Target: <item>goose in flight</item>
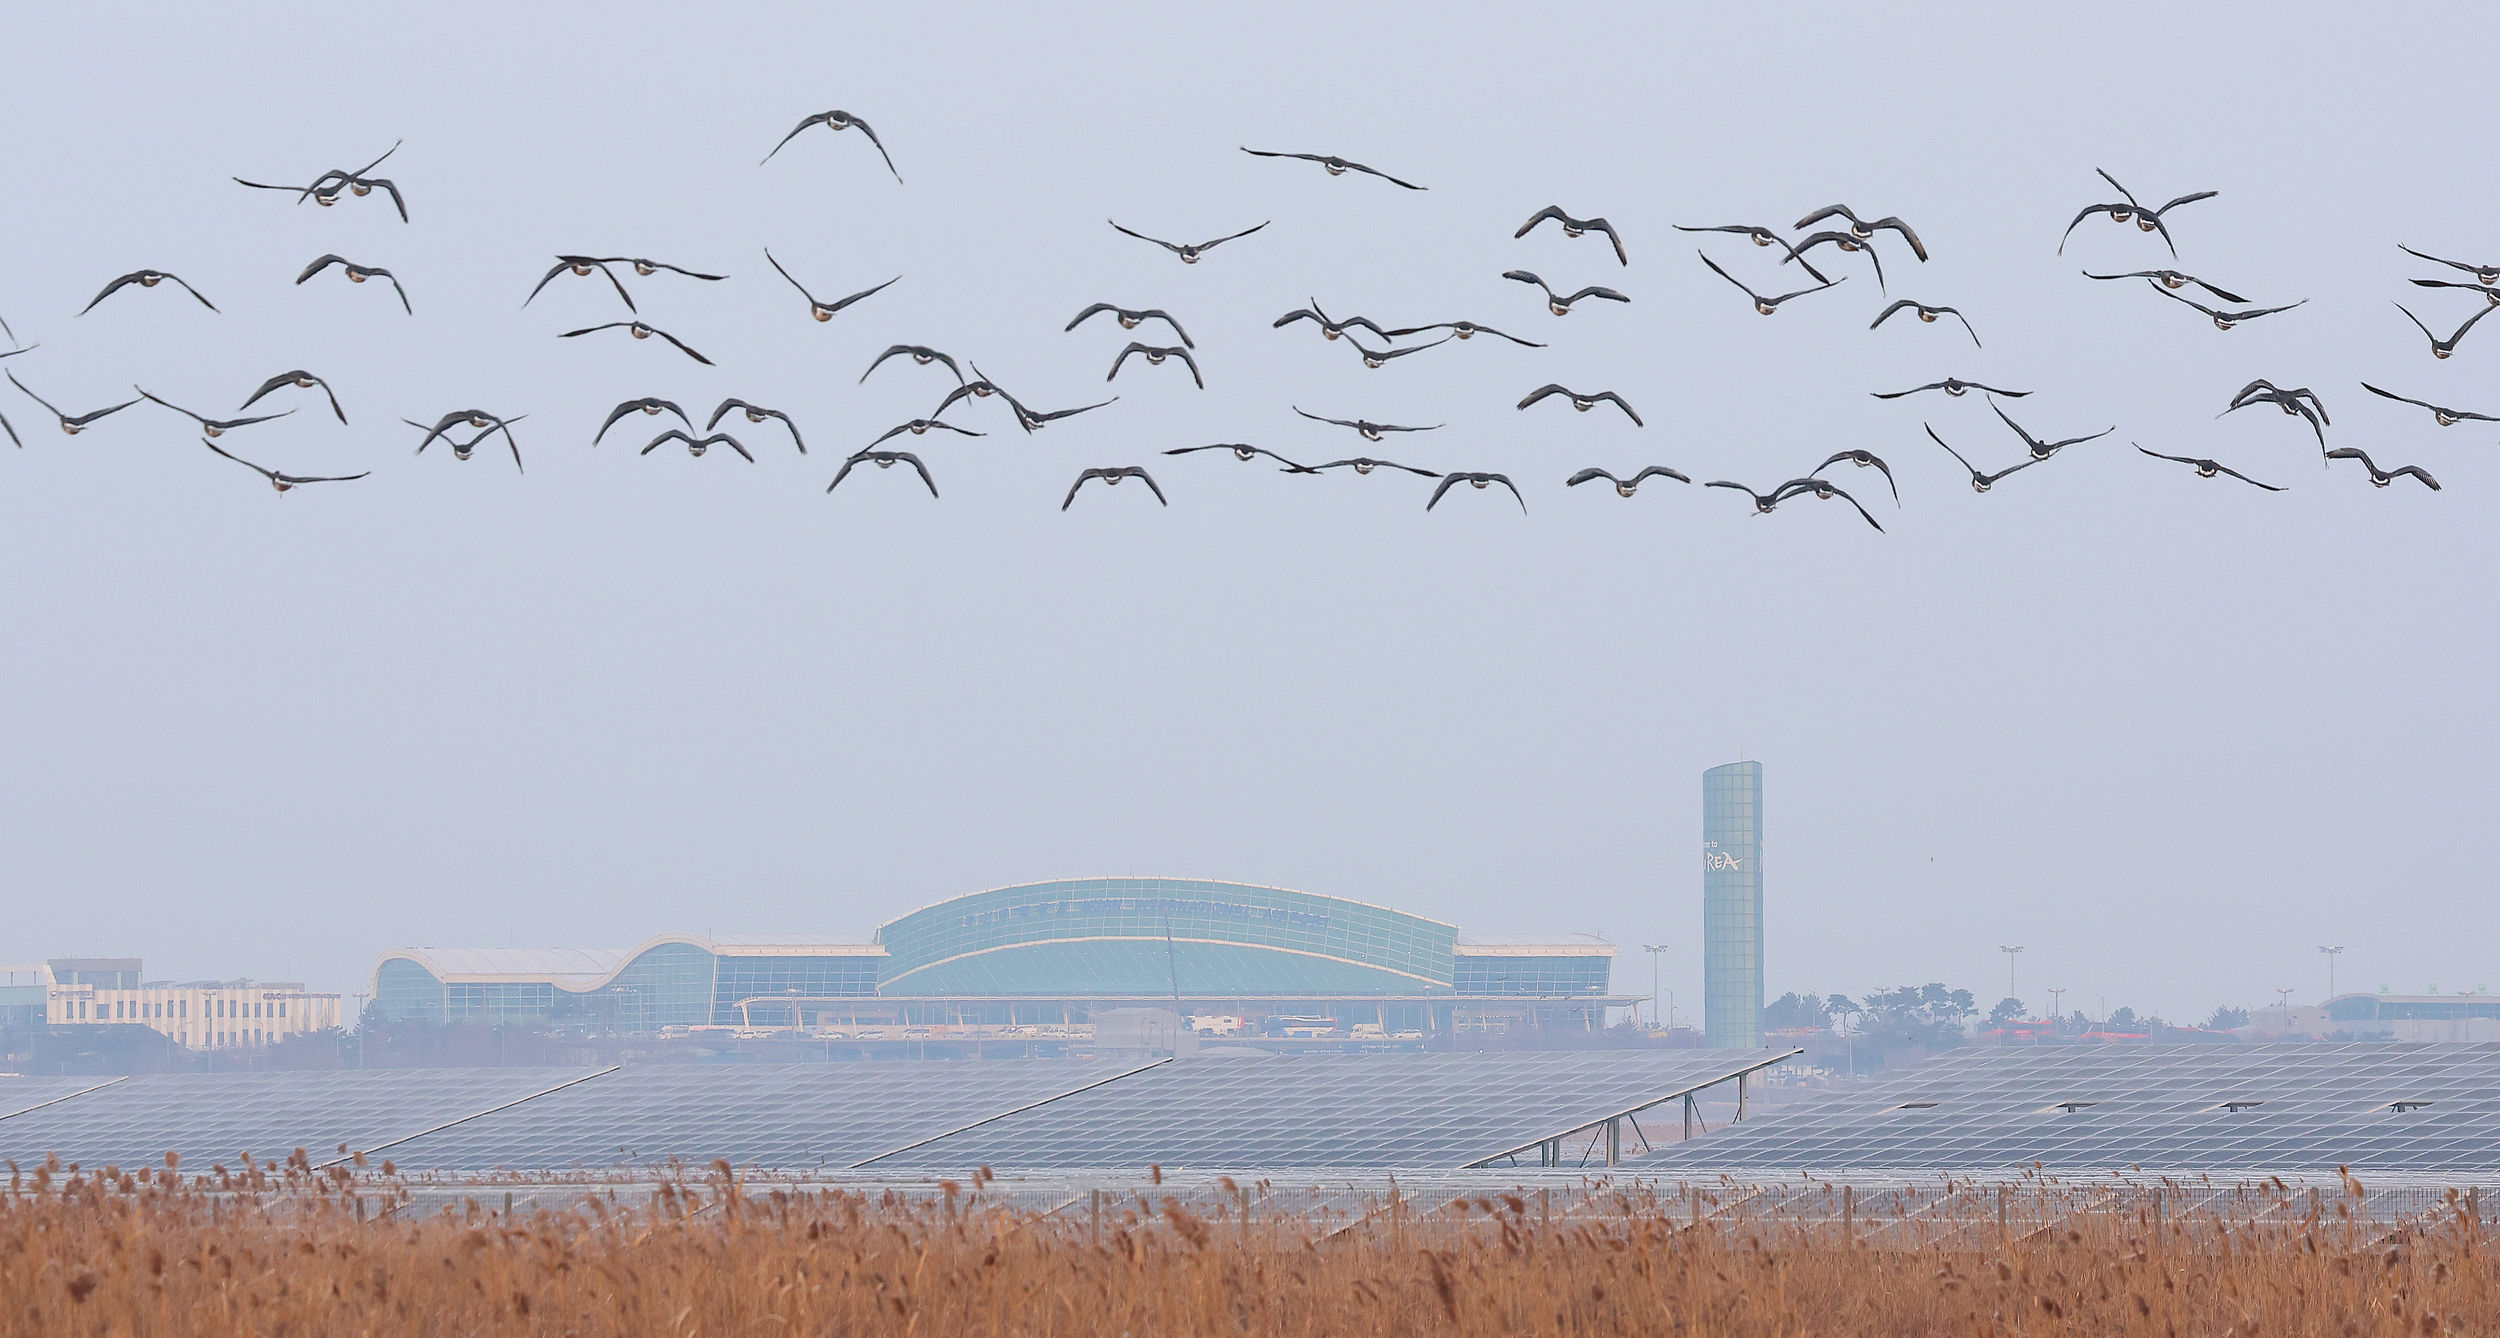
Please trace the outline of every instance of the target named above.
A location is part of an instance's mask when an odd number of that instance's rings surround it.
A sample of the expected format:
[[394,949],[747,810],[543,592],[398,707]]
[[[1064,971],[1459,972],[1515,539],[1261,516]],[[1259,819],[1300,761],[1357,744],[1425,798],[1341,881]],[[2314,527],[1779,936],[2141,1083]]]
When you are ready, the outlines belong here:
[[1748,237],[1758,247],[1779,246],[1786,253],[1782,264],[1790,260],[1797,261],[1818,283],[1831,281],[1801,255],[1796,248],[1770,228],[1754,225],[1724,225],[1702,226],[1672,225],[1679,231],[1698,233],[1714,232],[1735,234]]
[[1823,471],[1845,462],[1860,468],[1874,468],[1883,474],[1896,501],[1896,507],[1900,505],[1897,483],[1887,463],[1865,449],[1851,449],[1834,453],[1809,473],[1808,478],[1820,476]]
[[846,458],[826,490],[829,495],[861,463],[870,463],[881,469],[891,468],[896,463],[908,464],[918,475],[934,499],[939,495],[928,470],[922,460],[913,453],[900,451],[882,451],[872,448],[861,450]]
[[282,494],[297,486],[313,483],[336,481],[351,481],[368,476],[369,471],[347,476],[300,476],[278,472],[233,455],[210,441],[204,440],[203,445],[220,456],[249,468],[264,476],[278,493]]
[[2168,232],[2164,218],[2168,212],[2183,205],[2215,197],[2219,192],[2210,190],[2193,193],[2174,198],[2157,209],[2146,209],[2130,192],[2105,170],[2095,168],[2096,172],[2125,198],[2123,203],[2099,203],[2085,207],[2076,215],[2061,238],[2058,249],[2060,255],[2072,231],[2084,220],[2096,214],[2105,214],[2115,223],[2134,221],[2141,231],[2159,233],[2173,257],[2177,255],[2176,243]]
[[1963,324],[1975,347],[1984,347],[1965,316],[1956,308],[1948,306],[1931,306],[1903,298],[1886,307],[1869,326],[1870,330],[1877,328],[1892,316],[1904,310],[1913,311],[1922,323],[1935,323],[1943,316],[1950,315]]
[[2006,476],[2042,462],[2045,457],[2034,454],[2005,469],[1991,473],[1979,471],[1932,430],[1932,426],[1923,425],[1931,440],[1948,451],[1969,474],[1973,492],[1986,493]]
[[1367,441],[1380,442],[1387,433],[1402,433],[1435,430],[1444,425],[1439,424],[1422,427],[1404,426],[1375,423],[1368,420],[1341,420],[1314,415],[1295,406],[1293,411],[1308,419],[1355,430]]
[[886,361],[898,355],[906,355],[917,365],[941,364],[957,377],[960,386],[964,381],[963,373],[952,356],[926,346],[898,344],[891,346],[877,357],[863,373],[859,383],[864,383],[868,376]]
[[1393,360],[1431,349],[1449,341],[1453,336],[1446,335],[1430,343],[1395,349],[1371,349],[1349,335],[1346,341],[1358,354],[1364,366],[1373,369],[1381,368]]
[[755,463],[753,455],[733,436],[727,433],[714,433],[698,438],[685,430],[672,428],[664,431],[645,446],[639,453],[646,456],[663,444],[672,441],[684,442],[691,457],[700,459],[713,444],[725,444],[750,463]]
[[2141,453],[2154,458],[2193,466],[2199,477],[2208,478],[2225,475],[2268,491],[2284,491],[2282,487],[2263,483],[2210,459],[2177,456],[2160,453],[2143,448],[2139,444],[2137,448]]
[[361,284],[373,278],[381,278],[389,281],[398,295],[407,314],[414,315],[403,286],[388,269],[358,265],[335,253],[323,255],[306,266],[294,282],[299,286],[332,265],[340,266],[350,282]]
[[2249,308],[2235,311],[2219,310],[2197,302],[2155,282],[2148,282],[2148,287],[2159,294],[2193,308],[2210,318],[2218,329],[2227,331],[2239,324],[2268,315],[2281,313],[2305,305],[2307,298],[2284,306]]
[[620,421],[638,411],[654,417],[663,412],[674,413],[689,430],[693,425],[681,406],[672,401],[655,397],[646,397],[623,402],[615,406],[594,437],[594,446],[598,445],[607,431]]
[[1479,333],[1492,335],[1526,347],[1541,348],[1547,345],[1513,336],[1494,328],[1463,320],[1436,323],[1384,332],[1383,337],[1392,339],[1427,333],[1436,330],[1448,330],[1454,338],[1464,342]]
[[2233,304],[2246,305],[2248,299],[2193,276],[2171,269],[2155,269],[2112,274],[2104,274],[2082,271],[2085,278],[2107,281],[2141,278],[2156,282],[2173,291],[2190,286],[2201,288],[2219,300]]
[[1357,457],[1330,462],[1310,468],[1314,473],[1341,467],[1352,468],[1357,475],[1367,475],[1378,469],[1388,469],[1406,472],[1427,478],[1441,478],[1441,473],[1395,462],[1367,457]]
[[1451,488],[1463,482],[1478,490],[1483,490],[1497,483],[1510,490],[1525,515],[1526,511],[1524,500],[1515,485],[1506,475],[1499,473],[1468,471],[1459,471],[1444,474],[1427,502],[1427,511],[1432,510]]
[[121,276],[110,282],[78,314],[83,316],[108,297],[127,286],[134,284],[144,288],[153,288],[162,282],[171,281],[195,298],[200,304],[213,312],[218,312],[217,308],[186,281],[171,273],[149,269],[142,269]]
[[2488,288],[2474,282],[2416,278],[2408,281],[2415,286],[2436,289],[2459,289],[2477,292],[2491,304],[2500,305],[2500,288]]
[[1896,399],[1931,390],[1943,390],[1948,396],[1959,397],[1974,389],[1979,390],[1988,395],[2016,398],[2028,396],[2033,392],[1999,389],[1949,376],[1943,380],[1901,391],[1891,392],[1871,392],[1873,397],[1881,399]]
[[1631,299],[1615,290],[1601,286],[1587,286],[1567,296],[1559,295],[1539,276],[1533,272],[1522,270],[1504,271],[1503,278],[1536,286],[1544,292],[1549,312],[1558,317],[1568,315],[1575,304],[1583,299],[1594,298],[1627,304]]
[[139,403],[138,399],[111,405],[102,409],[79,415],[66,414],[28,388],[9,371],[6,378],[23,393],[53,414],[65,434],[74,436],[101,419]]
[[1617,392],[1609,390],[1585,394],[1571,390],[1558,384],[1549,383],[1531,392],[1517,404],[1517,409],[1524,410],[1544,399],[1558,395],[1565,397],[1574,409],[1583,412],[1593,409],[1600,403],[1613,403],[1637,426],[1646,426],[1637,413]]
[[711,360],[673,335],[638,321],[611,322],[566,332],[557,337],[573,338],[608,329],[619,328],[627,330],[634,339],[641,340],[656,336],[664,340],[697,362],[707,366],[714,365]]
[[2418,258],[2470,274],[2478,285],[2490,287],[2500,283],[2500,265],[2472,264],[2434,256],[2400,244],[2399,249]]
[[1068,510],[1080,489],[1089,481],[1100,480],[1107,487],[1115,487],[1125,478],[1134,477],[1144,482],[1162,504],[1168,507],[1168,501],[1150,474],[1140,465],[1110,468],[1089,468],[1083,471],[1072,485],[1063,501],[1062,511]]
[[[1834,245],[1844,252],[1864,254],[1869,260],[1879,284],[1879,292],[1888,291],[1879,253],[1874,248],[1871,242],[1845,230],[1832,230],[1814,233],[1800,240],[1795,246],[1791,259],[1803,264],[1805,255],[1817,246]],[[1790,263],[1790,259],[1782,259],[1781,266]]]
[[982,432],[963,429],[936,419],[916,419],[889,428],[870,444],[872,448],[898,435],[906,433],[916,436],[924,435],[931,430],[942,430],[970,437],[981,437],[987,435]]
[[[1835,204],[1809,213],[1793,225],[1794,230],[1803,231],[1819,222],[1836,217],[1847,222],[1849,236],[1860,243],[1870,241],[1877,231],[1889,229],[1897,233],[1911,248],[1915,257],[1924,264],[1930,257],[1921,240],[1912,228],[1897,216],[1886,216],[1871,222],[1862,221],[1846,204]],[[1844,246],[1844,250],[1857,248]]]
[[1392,332],[1385,330],[1369,318],[1360,316],[1343,320],[1329,318],[1313,298],[1306,308],[1293,310],[1275,319],[1270,327],[1280,329],[1296,321],[1309,320],[1315,323],[1325,339],[1334,341],[1351,329],[1362,328],[1385,340],[1396,338],[1400,333],[1411,334],[1419,331]]
[[200,427],[205,437],[214,438],[234,429],[291,415],[295,411],[291,409],[276,414],[227,419],[210,419],[154,395],[134,385],[142,398],[194,420]]
[[898,184],[902,184],[902,180],[881,140],[867,123],[842,110],[834,109],[803,118],[774,148],[759,165],[766,163],[784,146],[807,128],[821,124],[837,132],[856,126],[876,148]]
[[2363,388],[2372,393],[2397,402],[2416,406],[2430,411],[2438,425],[2445,427],[2467,420],[2491,422],[2500,422],[2500,417],[2481,413],[2447,408],[2417,399],[2397,395],[2368,383],[2362,383]]
[[2287,415],[2301,417],[2312,427],[2323,450],[2323,426],[2331,424],[2321,401],[2314,391],[2306,387],[2285,390],[2261,378],[2250,383],[2234,395],[2226,408],[2216,418],[2255,404],[2268,403],[2276,405]]
[[1319,164],[1332,176],[1342,175],[1349,171],[1373,175],[1400,187],[1415,191],[1423,191],[1429,189],[1400,179],[1363,164],[1330,155],[1252,150],[1243,146],[1242,151],[1253,156],[1301,160]]
[[301,187],[256,183],[237,177],[236,182],[249,188],[297,193],[299,206],[306,198],[326,207],[335,205],[342,192],[351,192],[359,198],[367,196],[375,189],[381,189],[391,197],[404,224],[409,220],[404,198],[390,179],[372,178],[366,175],[395,153],[400,144],[396,142],[385,154],[353,172],[333,168],[317,176],[311,184]]
[[2410,476],[2415,478],[2431,491],[2440,491],[2441,486],[2435,478],[2418,465],[2406,465],[2390,470],[2380,469],[2365,452],[2357,448],[2345,447],[2326,451],[2327,460],[2348,459],[2359,461],[2368,472],[2374,487],[2385,489],[2400,477]]
[[1628,257],[1618,232],[1604,217],[1574,218],[1557,206],[1548,206],[1534,214],[1514,232],[1514,239],[1523,238],[1545,220],[1557,221],[1566,237],[1577,238],[1589,232],[1599,232],[1607,237],[1621,266],[1628,266]]
[[957,403],[968,399],[998,397],[1010,406],[1020,427],[1029,433],[1033,425],[1027,421],[1028,411],[1009,392],[980,373],[976,363],[973,368],[976,379],[965,382],[947,393],[929,417],[936,418]]
[[1690,477],[1676,470],[1663,466],[1653,465],[1644,468],[1628,479],[1619,477],[1602,468],[1585,468],[1571,475],[1565,486],[1574,487],[1600,479],[1607,481],[1620,497],[1629,498],[1634,496],[1642,482],[1653,476],[1668,477],[1687,484],[1691,483]]
[[1130,237],[1151,242],[1173,253],[1185,264],[1197,264],[1204,253],[1223,243],[1253,234],[1269,225],[1270,220],[1241,231],[1196,244],[1176,244],[1133,231],[1109,219],[1105,220],[1118,231]]
[[525,299],[524,308],[555,278],[568,272],[576,276],[586,277],[595,271],[607,278],[615,291],[631,312],[638,310],[631,295],[607,263],[597,258],[579,255],[559,255],[557,264],[544,274]]
[[768,420],[779,420],[788,431],[798,452],[803,455],[807,453],[803,439],[795,423],[785,411],[752,404],[742,399],[732,397],[723,400],[714,410],[704,426],[706,432],[712,431],[726,414],[738,410],[750,424],[760,424]]
[[1198,388],[1204,390],[1204,380],[1188,347],[1152,347],[1131,340],[1116,358],[1106,377],[1106,381],[1114,380],[1127,358],[1133,355],[1142,355],[1150,365],[1160,365],[1169,358],[1177,358],[1187,365]]
[[817,299],[784,268],[766,249],[765,254],[775,270],[807,299],[811,316],[818,322],[829,322],[833,316],[849,306],[890,286],[902,276],[898,275],[880,284],[828,303]]
[[1747,294],[1757,312],[1764,316],[1774,315],[1781,305],[1795,298],[1828,289],[1845,280],[1828,280],[1816,287],[1798,290],[1775,297],[1764,297],[1720,267],[1705,254],[1696,253],[1712,271]]
[[271,377],[238,407],[238,412],[248,408],[262,398],[281,388],[288,387],[303,389],[318,387],[323,391],[339,422],[346,426],[348,420],[334,392],[325,380],[305,370],[297,369]]
[[1071,332],[1094,315],[1111,312],[1122,329],[1134,330],[1146,320],[1161,320],[1169,326],[1185,348],[1194,349],[1194,341],[1169,313],[1159,308],[1139,310],[1131,310],[1111,304],[1096,302],[1081,310],[1063,329]]
[[2033,462],[2046,461],[2063,448],[2096,439],[2114,432],[2115,427],[2079,437],[2052,442],[2042,441],[2031,434],[1991,401],[1990,406],[2000,419],[2022,439]]
[[[430,428],[413,420],[402,420],[426,433],[413,453],[420,454],[438,437],[449,443],[455,460],[468,461],[477,446],[499,431],[505,437],[518,471],[526,472],[510,425],[526,418],[526,414],[504,418],[479,409],[470,409],[447,414]],[[450,436],[452,429],[464,425],[476,431],[477,435],[464,443]]]
[[2449,336],[2443,339],[2434,333],[2407,309],[2398,303],[2399,310],[2423,333],[2430,344],[2433,357],[2444,361],[2452,356],[2458,344],[2476,323],[2493,309],[2491,303],[2479,309]]
[[1167,449],[1162,453],[1168,456],[1180,456],[1198,452],[1216,450],[1229,451],[1238,461],[1249,462],[1263,456],[1278,462],[1285,467],[1281,472],[1300,474],[1316,474],[1318,470],[1297,463],[1266,449],[1243,443],[1218,443],[1214,444]]
[[1822,479],[1810,477],[1788,480],[1767,494],[1757,492],[1746,485],[1726,480],[1710,481],[1703,486],[1735,490],[1746,494],[1751,501],[1756,515],[1770,514],[1783,502],[1798,496],[1811,495],[1823,501],[1836,497],[1850,503],[1868,523],[1880,533],[1883,527],[1851,495]]

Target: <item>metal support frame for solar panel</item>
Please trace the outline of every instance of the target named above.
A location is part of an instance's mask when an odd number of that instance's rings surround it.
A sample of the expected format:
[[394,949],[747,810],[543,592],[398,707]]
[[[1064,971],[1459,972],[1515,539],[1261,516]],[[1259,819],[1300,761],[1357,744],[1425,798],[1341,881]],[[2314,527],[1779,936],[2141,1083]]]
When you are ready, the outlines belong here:
[[[1607,1144],[1606,1167],[1619,1166],[1622,1161],[1621,1125],[1631,1119],[1638,1131],[1636,1115],[1672,1101],[1681,1101],[1685,1107],[1688,1139],[1696,1094],[1727,1082],[1737,1082],[1738,1098],[1737,1120],[1743,1120],[1748,1106],[1748,1076],[1802,1054],[1802,1048],[1792,1048],[1706,1081],[1685,1086],[1637,1104],[1466,1164],[1468,1168],[1483,1168],[1506,1158],[1515,1163],[1519,1155],[1532,1149],[1539,1151],[1539,1166],[1550,1167],[1561,1165],[1560,1147],[1565,1139],[1603,1129]],[[1646,1146],[1650,1141],[1644,1131],[1641,1135]]]

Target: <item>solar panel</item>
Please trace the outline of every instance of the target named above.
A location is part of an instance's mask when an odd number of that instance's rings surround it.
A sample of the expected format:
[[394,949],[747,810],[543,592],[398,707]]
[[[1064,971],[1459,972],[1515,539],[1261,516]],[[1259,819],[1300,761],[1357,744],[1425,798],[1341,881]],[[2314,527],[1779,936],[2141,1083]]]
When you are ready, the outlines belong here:
[[0,1120],[118,1081],[112,1077],[0,1076]]
[[1202,1056],[1178,1061],[877,1160],[875,1169],[967,1170],[986,1164],[1002,1173],[1069,1168],[1139,1168],[1148,1164],[1209,1169],[1461,1167],[1777,1059],[1779,1053],[1761,1050],[1604,1051],[1366,1056]]
[[2430,1172],[2500,1167],[2500,1043],[2284,1043],[2234,1046],[2066,1046],[1972,1048],[1786,1109],[1771,1111],[1640,1160],[1640,1170],[1665,1172],[1794,1169],[2004,1170],[2038,1161],[2051,1170],[2143,1168],[2154,1171],[2379,1169]]
[[337,1144],[368,1151],[601,1072],[594,1068],[506,1068],[158,1075],[135,1076],[0,1121],[0,1156],[31,1165],[51,1153],[82,1165],[154,1166],[170,1151],[180,1153],[187,1170],[233,1163],[242,1151],[273,1162],[304,1146],[318,1162],[336,1155]]
[[738,1166],[786,1169],[840,1168],[885,1151],[1132,1071],[1134,1062],[1031,1060],[973,1060],[954,1062],[630,1066],[598,1079],[404,1144],[390,1153],[402,1167],[460,1172],[511,1169],[553,1171],[678,1162],[697,1167],[721,1157]]

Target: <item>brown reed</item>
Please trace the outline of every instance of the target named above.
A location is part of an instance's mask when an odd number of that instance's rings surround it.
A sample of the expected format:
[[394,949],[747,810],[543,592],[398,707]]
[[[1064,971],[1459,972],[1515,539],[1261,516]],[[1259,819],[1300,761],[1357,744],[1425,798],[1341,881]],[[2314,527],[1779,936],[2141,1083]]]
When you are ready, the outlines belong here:
[[2348,1197],[2278,1194],[2260,1219],[2164,1216],[2121,1195],[2039,1192],[2017,1215],[1983,1191],[1879,1219],[1852,1190],[1825,1194],[1812,1209],[1749,1215],[1699,1191],[1529,1190],[1434,1204],[1397,1196],[1349,1219],[1269,1209],[1259,1189],[1227,1180],[1185,1201],[1165,1185],[1125,1190],[1104,1212],[1013,1210],[986,1202],[987,1171],[928,1196],[742,1184],[717,1163],[708,1179],[586,1197],[564,1211],[503,1212],[494,1192],[425,1212],[397,1176],[343,1166],[318,1171],[301,1151],[287,1162],[194,1174],[50,1166],[15,1177],[0,1210],[0,1334],[283,1338],[320,1335],[902,1335],[1055,1338],[1384,1334],[2003,1335],[2427,1335],[2500,1333],[2478,1214],[2453,1194],[2407,1222],[2363,1222]]

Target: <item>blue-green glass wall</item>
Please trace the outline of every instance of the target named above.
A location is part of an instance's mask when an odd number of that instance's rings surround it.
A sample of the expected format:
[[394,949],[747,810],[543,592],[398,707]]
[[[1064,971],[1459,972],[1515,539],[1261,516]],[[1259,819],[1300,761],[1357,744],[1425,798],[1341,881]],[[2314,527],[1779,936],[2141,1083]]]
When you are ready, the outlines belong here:
[[1711,768],[1703,773],[1703,856],[1704,1033],[1707,1045],[1750,1049],[1761,1044],[1764,945],[1763,928],[1762,835],[1763,776],[1761,763],[1748,761]]

